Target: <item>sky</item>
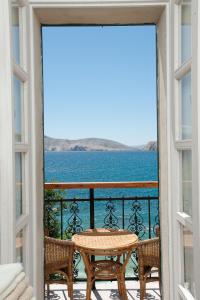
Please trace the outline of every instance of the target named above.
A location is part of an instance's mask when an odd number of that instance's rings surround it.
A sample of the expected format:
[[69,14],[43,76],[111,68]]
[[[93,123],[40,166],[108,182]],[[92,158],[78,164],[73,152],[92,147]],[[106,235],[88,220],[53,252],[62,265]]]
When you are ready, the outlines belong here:
[[71,26],[43,27],[43,58],[44,92],[44,129],[46,135],[56,138],[76,139],[93,137],[111,139],[129,145],[143,145],[149,141],[156,140],[157,135],[156,106],[156,27],[148,26]]

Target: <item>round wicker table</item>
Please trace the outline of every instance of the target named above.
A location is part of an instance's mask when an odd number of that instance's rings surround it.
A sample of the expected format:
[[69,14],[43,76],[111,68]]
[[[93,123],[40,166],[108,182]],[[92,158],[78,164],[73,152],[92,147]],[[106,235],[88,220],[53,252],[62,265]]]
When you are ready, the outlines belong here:
[[[131,256],[132,252],[136,245],[138,238],[135,234],[125,230],[119,230],[105,229],[102,228],[98,229],[91,229],[74,235],[72,239],[75,244],[75,248],[79,251],[83,259],[87,276],[87,286],[86,299],[89,300],[91,299],[91,292],[95,279],[108,280],[116,279],[118,281],[118,285],[119,293],[123,300],[127,300],[126,288],[125,283],[125,273],[126,267]],[[98,260],[93,260],[94,256],[98,256]],[[102,255],[104,259],[99,259]]]

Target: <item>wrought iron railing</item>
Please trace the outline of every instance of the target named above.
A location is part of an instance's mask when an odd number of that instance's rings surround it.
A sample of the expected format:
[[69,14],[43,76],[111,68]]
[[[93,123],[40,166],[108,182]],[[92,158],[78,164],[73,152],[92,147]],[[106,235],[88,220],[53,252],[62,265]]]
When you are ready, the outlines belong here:
[[[63,239],[69,239],[74,234],[89,228],[97,228],[99,227],[119,229],[118,228],[126,229],[138,235],[139,239],[151,238],[155,236],[155,229],[159,224],[158,182],[105,182],[83,183],[45,183],[44,219],[45,227],[50,236]],[[74,263],[74,277],[81,280],[85,278],[83,265],[79,254],[75,252]],[[137,255],[133,251],[132,260],[128,267],[127,278],[137,277]],[[122,192],[121,188],[130,191],[121,197]],[[131,191],[137,191],[138,195],[129,196]],[[120,196],[113,195],[117,188],[120,192]],[[94,195],[98,191],[105,191],[99,195]]]

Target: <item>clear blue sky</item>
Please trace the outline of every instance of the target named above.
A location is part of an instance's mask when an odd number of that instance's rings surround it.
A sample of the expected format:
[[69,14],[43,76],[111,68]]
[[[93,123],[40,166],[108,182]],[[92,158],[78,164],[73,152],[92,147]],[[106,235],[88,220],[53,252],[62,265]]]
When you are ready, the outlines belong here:
[[156,140],[157,133],[156,116],[156,47],[155,26],[138,26],[66,27],[43,27],[43,34],[44,110],[45,134],[52,137],[73,139],[93,137],[112,139],[130,145],[140,145],[152,140]]

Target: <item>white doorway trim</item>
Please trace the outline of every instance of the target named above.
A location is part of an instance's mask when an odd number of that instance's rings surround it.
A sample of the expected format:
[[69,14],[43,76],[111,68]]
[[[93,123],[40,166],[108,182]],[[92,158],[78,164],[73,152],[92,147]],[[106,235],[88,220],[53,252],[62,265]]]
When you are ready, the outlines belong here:
[[[160,183],[160,206],[162,267],[163,299],[165,300],[172,299],[173,287],[173,277],[171,283],[169,275],[173,269],[172,254],[169,252],[172,247],[170,237],[171,228],[170,215],[171,180],[170,167],[170,129],[171,119],[169,107],[170,100],[169,71],[169,29],[170,24],[169,15],[169,5],[168,1],[136,0],[131,1],[107,0],[100,1],[88,0],[71,1],[65,0],[31,0],[29,5],[30,21],[31,76],[32,130],[32,148],[33,206],[33,241],[34,279],[33,284],[35,288],[35,294],[37,299],[43,299],[43,115],[42,82],[41,47],[41,33],[40,28],[41,24],[60,24],[62,19],[62,24],[69,24],[67,13],[69,9],[73,11],[75,20],[81,19],[80,25],[85,22],[92,24],[91,17],[91,8],[96,14],[96,19],[93,17],[93,22],[99,23],[99,19],[103,24],[112,23],[125,23],[120,17],[120,10],[123,11],[124,17],[130,23],[143,24],[146,19],[149,9],[153,9],[155,13],[151,15],[152,20],[149,19],[149,23],[157,23],[158,33],[158,77],[159,119],[159,137],[160,143],[159,147],[160,167],[159,177]],[[130,11],[136,9],[140,11],[140,17],[137,13],[137,20],[130,16]],[[109,8],[111,14],[100,14]],[[52,15],[52,9],[58,12]]]

